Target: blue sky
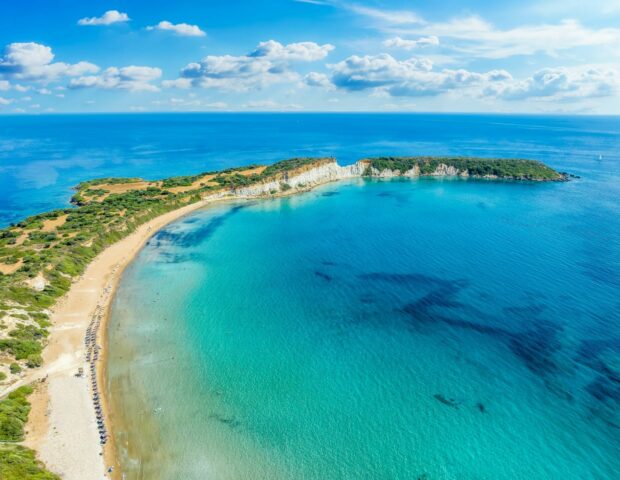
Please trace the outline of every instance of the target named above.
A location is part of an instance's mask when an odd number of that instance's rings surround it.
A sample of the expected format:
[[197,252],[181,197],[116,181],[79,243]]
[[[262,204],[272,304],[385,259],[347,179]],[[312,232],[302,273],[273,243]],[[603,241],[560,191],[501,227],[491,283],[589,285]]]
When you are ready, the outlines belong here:
[[620,114],[620,0],[508,1],[384,1],[298,0],[213,2],[180,0],[122,1],[22,0],[1,3],[0,21],[0,113],[168,111],[400,111],[569,113]]

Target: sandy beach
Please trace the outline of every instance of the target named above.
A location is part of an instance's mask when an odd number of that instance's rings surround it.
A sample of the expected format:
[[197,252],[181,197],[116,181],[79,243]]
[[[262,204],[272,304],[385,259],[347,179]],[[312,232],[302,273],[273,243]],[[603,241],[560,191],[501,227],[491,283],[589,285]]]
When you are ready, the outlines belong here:
[[[94,259],[81,277],[75,281],[70,290],[55,306],[51,315],[53,326],[50,330],[49,342],[43,353],[44,365],[31,373],[10,388],[12,390],[23,384],[37,382],[37,388],[31,398],[32,408],[27,426],[26,445],[36,450],[49,469],[67,480],[99,480],[112,477],[106,470],[111,466],[115,466],[114,447],[110,438],[104,449],[100,445],[90,383],[88,376],[76,377],[79,367],[88,372],[84,340],[87,328],[96,311],[103,312],[98,338],[98,345],[105,345],[104,337],[108,308],[124,269],[153,234],[169,223],[209,203],[204,200],[162,215],[139,227],[134,233],[109,247]],[[103,366],[105,362],[105,354],[99,357],[97,372],[100,387],[104,385]],[[106,420],[109,433],[112,428]],[[105,399],[102,400],[105,413]]]

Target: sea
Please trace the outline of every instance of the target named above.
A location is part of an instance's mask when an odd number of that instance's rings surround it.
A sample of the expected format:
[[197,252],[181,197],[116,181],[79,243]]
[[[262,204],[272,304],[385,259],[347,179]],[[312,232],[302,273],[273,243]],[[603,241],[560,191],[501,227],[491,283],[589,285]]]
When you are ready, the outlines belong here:
[[459,155],[535,159],[576,176],[567,182],[537,183],[439,178],[340,181],[292,197],[216,204],[180,219],[154,235],[124,274],[113,304],[108,328],[107,393],[112,405],[112,430],[125,479],[252,479],[295,480],[368,479],[460,480],[547,479],[614,480],[620,477],[620,117],[403,114],[181,114],[0,116],[0,220],[4,226],[38,212],[69,206],[72,185],[92,177],[127,176],[152,179],[301,156],[336,156],[341,165],[378,155]]

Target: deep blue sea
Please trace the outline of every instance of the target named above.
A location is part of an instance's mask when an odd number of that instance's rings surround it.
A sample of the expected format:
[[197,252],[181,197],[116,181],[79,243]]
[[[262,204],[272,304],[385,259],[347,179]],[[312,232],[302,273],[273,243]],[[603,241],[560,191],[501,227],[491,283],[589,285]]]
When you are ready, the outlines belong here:
[[81,181],[106,176],[138,176],[151,179],[254,163],[268,163],[294,156],[335,155],[342,164],[352,163],[363,156],[394,154],[445,154],[532,158],[546,161],[555,167],[577,173],[588,173],[587,180],[599,179],[612,186],[617,181],[620,138],[620,117],[566,117],[493,115],[393,114],[110,114],[106,115],[82,115],[0,116],[0,227],[28,215],[67,206],[72,193],[71,188]]
[[295,197],[212,206],[191,215],[158,232],[126,271],[112,307],[107,387],[112,395],[114,431],[127,479],[396,479],[453,480],[553,479],[616,480],[620,468],[620,117],[473,116],[467,115],[229,115],[0,117],[1,205],[4,223],[66,203],[73,183],[96,176],[125,175],[153,178],[305,155],[334,155],[344,164],[369,155],[446,154],[533,158],[582,177],[565,183],[522,183],[443,179],[349,181],[331,184]]

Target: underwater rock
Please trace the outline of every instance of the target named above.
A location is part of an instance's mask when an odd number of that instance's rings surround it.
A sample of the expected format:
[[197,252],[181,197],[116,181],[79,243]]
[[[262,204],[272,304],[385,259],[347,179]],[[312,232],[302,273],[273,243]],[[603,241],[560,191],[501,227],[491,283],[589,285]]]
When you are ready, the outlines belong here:
[[320,271],[314,271],[314,274],[320,278],[321,278],[327,281],[332,281],[333,279],[334,278],[330,275]]
[[213,419],[229,427],[234,430],[241,426],[241,422],[237,420],[233,417],[228,417],[215,413],[209,415],[209,418]]
[[458,409],[459,403],[461,403],[452,398],[447,398],[443,395],[439,393],[433,395],[434,398],[441,403],[448,406]]

